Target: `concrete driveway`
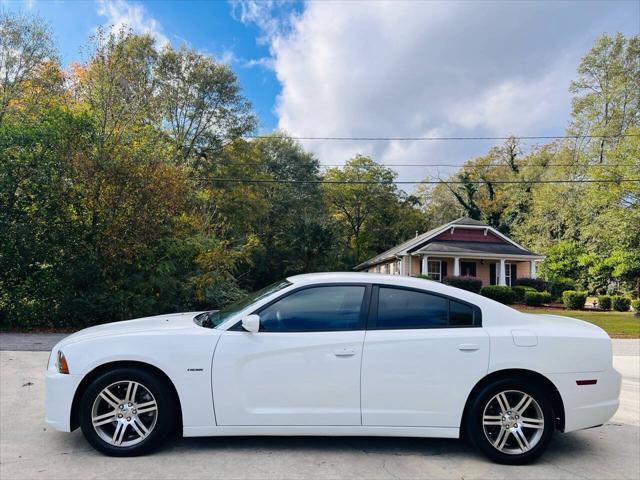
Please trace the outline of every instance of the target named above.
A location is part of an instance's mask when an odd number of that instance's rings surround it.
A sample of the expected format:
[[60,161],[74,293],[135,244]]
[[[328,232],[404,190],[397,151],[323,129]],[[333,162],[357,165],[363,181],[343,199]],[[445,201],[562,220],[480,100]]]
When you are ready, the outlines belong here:
[[463,479],[481,478],[536,479],[584,478],[640,479],[640,358],[637,354],[638,340],[621,344],[616,340],[614,364],[624,376],[621,407],[615,417],[603,427],[569,434],[558,434],[547,452],[537,464],[523,467],[507,467],[490,463],[463,442],[455,440],[388,438],[247,437],[241,438],[193,438],[177,440],[155,454],[140,458],[115,459],[99,455],[85,442],[79,430],[69,434],[52,431],[43,423],[44,371],[48,356],[47,352],[0,351],[0,479],[42,479],[108,478],[129,479],[256,478],[440,478]]

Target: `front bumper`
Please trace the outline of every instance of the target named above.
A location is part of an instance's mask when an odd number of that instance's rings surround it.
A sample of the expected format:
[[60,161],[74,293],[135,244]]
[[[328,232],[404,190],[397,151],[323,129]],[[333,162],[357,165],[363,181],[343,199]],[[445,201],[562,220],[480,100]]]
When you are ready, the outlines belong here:
[[83,375],[61,374],[52,369],[48,369],[46,373],[45,414],[45,422],[53,428],[60,431],[67,432],[71,432],[71,414],[74,396],[77,389],[83,377]]
[[[568,432],[602,425],[611,419],[619,407],[619,397],[621,386],[621,376],[612,366],[609,370],[598,372],[559,374],[551,374],[547,376],[555,384],[563,400],[565,411],[565,426],[564,431]],[[578,380],[598,380],[594,385],[577,385]]]

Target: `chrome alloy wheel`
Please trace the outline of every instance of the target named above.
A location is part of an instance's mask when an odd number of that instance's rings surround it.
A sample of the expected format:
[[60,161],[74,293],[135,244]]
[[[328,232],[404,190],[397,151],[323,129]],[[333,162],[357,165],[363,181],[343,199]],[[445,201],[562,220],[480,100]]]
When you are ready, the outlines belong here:
[[544,416],[539,405],[533,397],[523,392],[515,390],[508,390],[499,393],[490,399],[483,412],[483,427],[485,435],[494,448],[503,453],[513,455],[525,453],[533,448],[540,442],[544,429]]
[[154,429],[158,415],[158,409],[156,401],[150,390],[140,383],[133,381],[118,381],[108,386],[101,391],[93,403],[91,415],[94,429],[101,439],[114,446],[121,447],[127,447],[135,445],[143,441]]

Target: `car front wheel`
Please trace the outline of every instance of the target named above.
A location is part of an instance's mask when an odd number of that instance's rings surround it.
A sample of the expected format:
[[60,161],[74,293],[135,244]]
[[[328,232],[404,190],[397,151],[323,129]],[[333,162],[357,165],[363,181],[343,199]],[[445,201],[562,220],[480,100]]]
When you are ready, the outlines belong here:
[[98,450],[108,455],[117,456],[132,456],[147,453],[161,444],[170,432],[175,416],[175,402],[165,382],[143,369],[131,368],[121,368],[106,373],[96,378],[85,391],[80,403],[80,425],[86,439]]
[[478,449],[491,459],[499,463],[516,465],[528,463],[536,459],[546,450],[553,435],[555,418],[551,403],[545,390],[535,385],[528,385],[523,382],[511,380],[500,380],[483,388],[473,401],[467,417],[467,425],[471,440]]

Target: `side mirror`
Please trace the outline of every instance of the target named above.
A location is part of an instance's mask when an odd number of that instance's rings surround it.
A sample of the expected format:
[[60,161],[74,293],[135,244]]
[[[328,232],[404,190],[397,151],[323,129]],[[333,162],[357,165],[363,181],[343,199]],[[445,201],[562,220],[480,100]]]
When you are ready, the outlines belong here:
[[242,326],[246,331],[250,332],[255,333],[259,331],[260,323],[260,319],[259,315],[255,314],[251,314],[242,319]]

